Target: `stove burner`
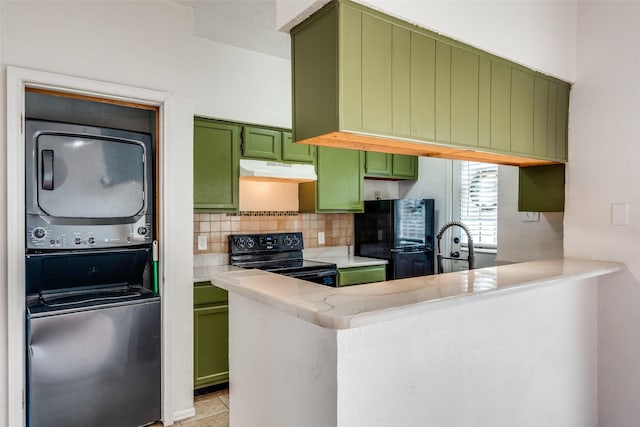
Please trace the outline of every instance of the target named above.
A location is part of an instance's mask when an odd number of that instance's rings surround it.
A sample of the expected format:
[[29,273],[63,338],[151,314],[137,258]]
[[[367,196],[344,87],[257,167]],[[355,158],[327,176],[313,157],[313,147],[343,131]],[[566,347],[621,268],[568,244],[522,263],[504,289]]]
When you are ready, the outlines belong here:
[[255,268],[330,286],[337,286],[337,268],[335,264],[304,260],[302,250],[304,246],[301,232],[288,233],[255,234],[247,235],[229,235],[230,261],[231,265],[247,268]]

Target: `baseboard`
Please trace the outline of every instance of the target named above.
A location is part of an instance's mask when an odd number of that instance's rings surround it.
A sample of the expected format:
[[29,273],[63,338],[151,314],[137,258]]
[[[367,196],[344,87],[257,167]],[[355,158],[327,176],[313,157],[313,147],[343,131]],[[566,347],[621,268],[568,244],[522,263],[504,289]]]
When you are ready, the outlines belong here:
[[179,421],[192,417],[196,415],[195,408],[194,409],[193,407],[188,409],[180,411],[175,412],[173,417],[175,421]]

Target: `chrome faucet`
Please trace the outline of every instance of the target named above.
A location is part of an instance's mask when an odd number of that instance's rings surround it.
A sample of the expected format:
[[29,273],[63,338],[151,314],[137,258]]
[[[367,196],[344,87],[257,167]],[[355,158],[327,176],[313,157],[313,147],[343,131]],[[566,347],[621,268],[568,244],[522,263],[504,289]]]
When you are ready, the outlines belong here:
[[443,257],[441,253],[441,240],[442,236],[447,229],[453,226],[457,226],[463,229],[467,235],[468,239],[468,252],[469,254],[467,260],[468,265],[468,269],[471,270],[474,268],[474,262],[475,258],[473,246],[473,241],[472,236],[468,228],[465,224],[460,221],[452,221],[445,224],[440,230],[436,236],[437,240],[437,250],[438,248],[437,260],[438,274],[443,273],[443,268],[442,259],[456,260],[460,259],[456,257]]

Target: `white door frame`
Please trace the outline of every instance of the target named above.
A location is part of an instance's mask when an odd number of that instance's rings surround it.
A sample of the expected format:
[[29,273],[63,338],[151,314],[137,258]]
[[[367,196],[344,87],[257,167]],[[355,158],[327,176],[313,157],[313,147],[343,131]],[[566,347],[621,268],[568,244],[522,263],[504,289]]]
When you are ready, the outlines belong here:
[[[24,119],[25,88],[30,87],[128,102],[159,107],[159,118],[158,153],[160,157],[158,182],[160,198],[159,229],[164,241],[170,241],[173,233],[168,225],[173,222],[172,209],[165,209],[170,169],[166,167],[173,146],[174,95],[166,92],[22,68],[7,66],[7,177],[7,323],[8,351],[7,358],[8,370],[7,392],[8,426],[25,426],[24,398],[25,399],[25,269],[24,261],[25,241],[25,192]],[[171,376],[172,368],[171,337],[168,317],[171,312],[171,286],[164,287],[165,280],[170,283],[174,273],[171,263],[165,262],[168,257],[164,250],[160,254],[159,289],[162,299],[162,418],[166,426],[173,423],[172,391]]]

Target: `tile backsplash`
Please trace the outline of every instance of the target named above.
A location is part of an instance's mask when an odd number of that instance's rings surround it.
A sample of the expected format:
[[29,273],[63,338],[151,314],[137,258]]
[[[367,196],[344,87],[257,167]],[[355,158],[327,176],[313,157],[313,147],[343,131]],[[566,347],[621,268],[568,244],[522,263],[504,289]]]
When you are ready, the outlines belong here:
[[[194,254],[221,253],[228,254],[228,234],[287,232],[295,231],[303,233],[305,248],[312,248],[338,246],[348,246],[353,244],[353,214],[307,214],[256,212],[247,215],[194,213],[194,225],[193,248]],[[198,236],[207,236],[207,250],[198,250],[197,244]],[[318,232],[325,232],[325,245],[318,245]]]

